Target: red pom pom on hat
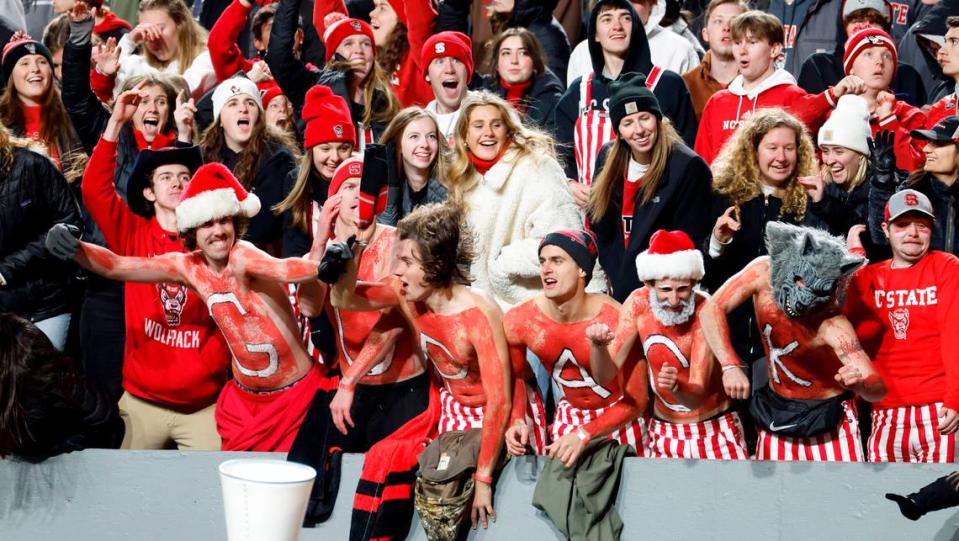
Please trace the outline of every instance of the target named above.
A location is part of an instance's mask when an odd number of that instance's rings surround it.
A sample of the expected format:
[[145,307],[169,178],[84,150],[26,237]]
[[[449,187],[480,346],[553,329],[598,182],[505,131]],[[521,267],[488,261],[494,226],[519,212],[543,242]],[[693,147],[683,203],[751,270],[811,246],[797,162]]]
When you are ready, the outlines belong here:
[[182,194],[176,210],[177,227],[180,232],[190,230],[213,220],[233,216],[253,217],[260,211],[260,198],[245,189],[227,167],[221,163],[208,163],[198,169]]
[[696,248],[690,237],[683,230],[668,231],[660,229],[651,236],[648,249],[637,256],[636,260],[637,274],[640,281],[651,281],[665,278],[701,280],[705,274],[702,254]]

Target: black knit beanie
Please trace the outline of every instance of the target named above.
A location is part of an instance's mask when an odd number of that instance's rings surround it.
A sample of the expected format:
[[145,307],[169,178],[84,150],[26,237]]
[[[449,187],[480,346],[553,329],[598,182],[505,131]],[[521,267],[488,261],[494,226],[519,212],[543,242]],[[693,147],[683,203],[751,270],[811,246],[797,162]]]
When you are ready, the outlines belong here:
[[620,121],[628,115],[643,112],[649,112],[662,119],[662,113],[657,99],[652,91],[646,87],[646,76],[640,73],[631,72],[622,74],[609,85],[609,114],[614,132],[618,134]]
[[584,230],[563,230],[547,234],[542,240],[539,249],[539,253],[546,245],[555,245],[567,252],[576,263],[586,274],[585,283],[588,285],[592,275],[598,253],[598,249],[595,237],[592,232]]

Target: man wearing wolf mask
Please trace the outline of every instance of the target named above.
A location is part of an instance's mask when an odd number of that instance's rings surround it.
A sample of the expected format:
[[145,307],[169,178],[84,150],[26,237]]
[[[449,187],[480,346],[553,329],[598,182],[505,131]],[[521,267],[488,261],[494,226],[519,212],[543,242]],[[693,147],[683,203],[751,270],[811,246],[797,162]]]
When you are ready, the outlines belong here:
[[704,306],[701,318],[706,339],[722,367],[724,388],[732,399],[750,398],[750,384],[730,340],[726,314],[752,297],[768,363],[769,385],[753,393],[750,410],[758,425],[759,436],[756,459],[764,460],[863,461],[863,455],[853,398],[854,393],[871,402],[879,400],[887,393],[884,384],[860,345],[852,326],[842,313],[842,291],[846,278],[863,264],[863,258],[850,254],[842,240],[822,231],[770,221],[766,229],[766,244],[769,255],[758,258],[728,280]]

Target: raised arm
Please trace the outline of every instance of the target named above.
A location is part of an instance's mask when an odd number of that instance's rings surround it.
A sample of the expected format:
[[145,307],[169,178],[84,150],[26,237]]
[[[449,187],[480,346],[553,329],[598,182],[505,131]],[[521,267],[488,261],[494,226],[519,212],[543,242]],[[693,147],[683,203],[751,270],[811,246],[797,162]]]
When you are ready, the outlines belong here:
[[360,260],[362,256],[363,247],[358,241],[353,248],[353,256],[347,264],[347,269],[331,289],[331,304],[338,308],[356,311],[371,311],[399,305],[404,301],[392,281],[386,280],[373,283],[365,282],[362,289],[357,290],[357,277]]
[[836,381],[844,387],[857,393],[864,399],[870,402],[875,402],[882,399],[886,394],[886,388],[879,374],[875,369],[862,347],[850,322],[842,314],[826,320],[820,329],[824,341],[831,346],[843,365],[835,376]]
[[218,83],[241,71],[248,71],[252,66],[252,62],[245,58],[237,44],[252,7],[252,2],[245,0],[233,0],[221,14],[210,31],[208,41],[208,49]]
[[237,246],[231,258],[240,262],[242,271],[254,278],[271,281],[276,281],[286,283],[300,283],[312,281],[317,279],[318,266],[316,262],[308,259],[294,257],[282,259],[275,258],[242,240]]
[[94,22],[86,3],[78,2],[70,12],[70,35],[63,49],[62,78],[62,100],[86,153],[91,153],[105,126],[110,114],[92,90],[90,78],[92,45],[91,38]]
[[307,68],[304,62],[293,54],[295,37],[298,26],[298,19],[301,0],[280,0],[274,19],[266,60],[272,74],[283,93],[291,102],[294,111],[300,111],[304,103],[306,93],[316,82],[318,76]]
[[701,323],[706,342],[722,368],[724,387],[730,397],[736,399],[747,399],[751,391],[749,381],[743,369],[742,361],[738,356],[731,341],[727,315],[754,295],[768,280],[769,265],[767,257],[762,257],[753,261],[741,271],[729,279],[705,304],[700,315]]
[[61,259],[73,259],[82,267],[92,272],[113,280],[149,283],[170,282],[187,284],[183,262],[186,255],[178,253],[167,253],[148,258],[140,257],[126,257],[120,256],[109,250],[89,243],[79,241],[71,231],[64,224],[56,224],[48,233],[45,241],[46,247],[53,255]]

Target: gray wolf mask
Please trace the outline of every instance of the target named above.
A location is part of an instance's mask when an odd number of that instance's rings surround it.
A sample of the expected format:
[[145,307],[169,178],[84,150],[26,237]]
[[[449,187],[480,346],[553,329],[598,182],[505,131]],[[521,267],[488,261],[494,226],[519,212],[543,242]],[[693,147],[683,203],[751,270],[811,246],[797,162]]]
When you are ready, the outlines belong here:
[[789,318],[799,318],[827,306],[835,299],[839,299],[846,278],[866,262],[864,258],[850,254],[843,240],[818,229],[797,226],[779,222],[769,222],[766,227],[766,247],[771,259],[770,278],[774,301]]

